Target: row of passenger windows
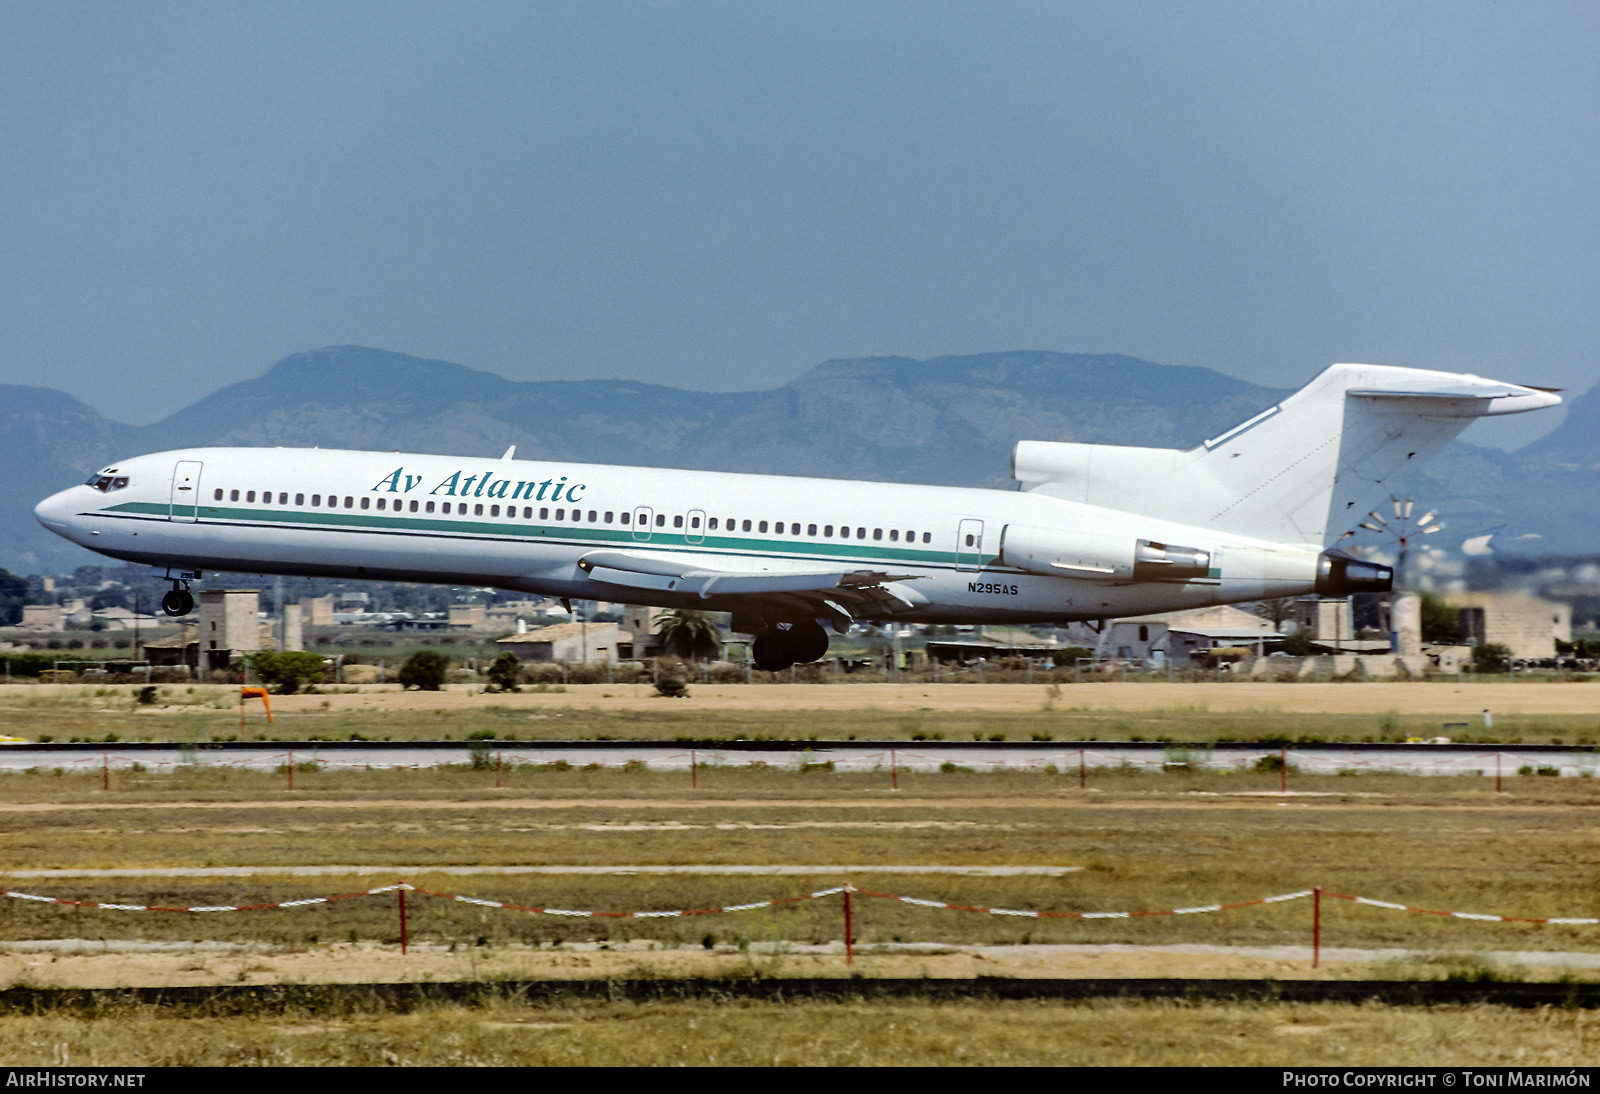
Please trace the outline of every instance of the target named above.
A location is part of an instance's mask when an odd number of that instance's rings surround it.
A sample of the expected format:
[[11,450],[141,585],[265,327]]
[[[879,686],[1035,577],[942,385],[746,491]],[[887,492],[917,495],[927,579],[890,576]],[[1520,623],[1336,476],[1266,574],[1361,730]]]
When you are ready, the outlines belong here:
[[[806,524],[791,522],[712,517],[705,520],[705,531],[746,532],[799,536],[830,538],[867,540],[870,530],[863,526]],[[395,499],[390,507],[390,499],[381,496],[376,499],[376,510],[385,511],[451,515],[469,515],[469,503],[459,503]],[[553,520],[562,522],[593,523],[632,525],[634,514],[622,512],[556,508]],[[312,508],[338,508],[367,510],[373,508],[373,498],[348,496],[341,497],[311,494],[309,503]],[[875,541],[916,543],[918,532],[912,530],[872,528],[869,537]],[[257,503],[258,491],[214,489],[214,500]],[[503,509],[497,504],[472,503],[470,515],[500,517]],[[263,504],[289,505],[289,493],[261,491],[258,496]],[[689,531],[701,531],[702,517],[692,514],[686,520]],[[686,519],[683,515],[674,515],[671,524],[676,529],[685,529]],[[537,520],[551,521],[551,508],[538,508]],[[667,519],[666,514],[654,514],[653,525],[664,529]],[[307,495],[296,492],[293,505],[305,508]],[[517,506],[504,506],[504,517],[516,520]],[[535,509],[523,506],[521,513],[522,520],[533,520]],[[931,532],[921,532],[921,543],[931,543]],[[642,526],[650,517],[640,512],[639,522]]]

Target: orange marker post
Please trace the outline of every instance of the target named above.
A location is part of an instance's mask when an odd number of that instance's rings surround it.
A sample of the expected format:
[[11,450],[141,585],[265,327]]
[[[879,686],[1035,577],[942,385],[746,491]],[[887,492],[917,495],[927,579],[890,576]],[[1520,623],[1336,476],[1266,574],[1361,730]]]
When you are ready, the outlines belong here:
[[270,707],[269,693],[265,687],[241,686],[240,691],[240,727],[239,732],[241,739],[245,732],[245,717],[246,699],[251,698],[260,698],[263,702],[270,725],[274,721]]

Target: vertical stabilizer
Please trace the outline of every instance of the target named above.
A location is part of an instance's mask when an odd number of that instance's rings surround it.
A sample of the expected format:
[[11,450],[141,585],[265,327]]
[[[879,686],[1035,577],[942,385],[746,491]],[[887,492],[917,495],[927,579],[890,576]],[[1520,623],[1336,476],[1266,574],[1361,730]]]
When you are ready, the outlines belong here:
[[1021,441],[1013,457],[1013,474],[1031,489],[1082,502],[1280,542],[1327,544],[1350,528],[1476,418],[1558,405],[1560,397],[1547,391],[1459,374],[1369,365],[1341,364],[1329,368],[1286,400],[1190,451]]

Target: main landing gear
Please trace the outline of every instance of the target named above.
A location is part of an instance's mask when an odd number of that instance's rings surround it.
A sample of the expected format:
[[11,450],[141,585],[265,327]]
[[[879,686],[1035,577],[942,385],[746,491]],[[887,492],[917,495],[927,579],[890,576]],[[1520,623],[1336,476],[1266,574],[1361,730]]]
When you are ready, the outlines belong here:
[[826,632],[814,619],[794,622],[779,622],[770,629],[757,634],[751,646],[751,652],[755,667],[764,671],[781,671],[796,663],[805,663],[820,660],[827,653],[829,642]]
[[163,596],[161,603],[162,610],[168,617],[180,617],[191,613],[195,605],[195,600],[189,588],[189,578],[198,579],[201,575],[198,571],[183,573],[174,577],[169,570],[165,579],[172,581],[172,590]]

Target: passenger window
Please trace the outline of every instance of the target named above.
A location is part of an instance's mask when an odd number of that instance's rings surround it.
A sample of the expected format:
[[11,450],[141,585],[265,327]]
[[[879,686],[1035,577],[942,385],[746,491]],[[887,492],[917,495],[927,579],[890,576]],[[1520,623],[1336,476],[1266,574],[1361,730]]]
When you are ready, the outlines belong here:
[[604,515],[604,523],[609,524],[614,523],[614,513],[611,511],[606,511]]
[[658,527],[664,527],[665,523],[665,514],[658,514],[655,519],[655,525]]
[[588,511],[588,521],[592,523],[596,522],[598,515],[596,511]]
[[764,533],[768,531],[768,521],[760,521],[758,527],[759,532]]
[[866,529],[863,527],[858,527],[856,533],[856,538],[863,541],[866,537]]
[[546,522],[549,518],[549,508],[541,508],[539,511],[539,519]]
[[873,530],[873,539],[876,541],[881,541],[883,537],[883,530],[881,528]]
[[441,508],[442,514],[449,515],[452,511],[452,503],[446,502],[441,504]]
[[221,488],[214,491],[214,500],[219,501],[223,500],[224,492]]
[[416,500],[412,500],[409,505],[409,511],[413,513],[418,512],[418,503]]
[[230,495],[229,500],[236,502],[240,499],[240,491],[236,490],[230,490]]
[[360,500],[360,508],[364,510],[368,509],[370,506],[370,498],[363,496]]
[[927,543],[931,542],[931,533],[925,531],[922,535],[922,539],[923,543]]
[[744,520],[742,524],[742,530],[746,532],[751,531],[752,525],[750,520]]
[[830,539],[833,535],[834,529],[832,525],[825,525],[823,531],[823,536]]
[[708,518],[708,530],[718,530],[718,518]]
[[490,513],[491,517],[498,517],[500,514],[500,508],[497,504],[491,506]]
[[[386,499],[381,497],[377,499],[377,507],[380,511],[386,509]],[[365,499],[363,499],[364,506],[365,508]]]
[[690,527],[694,529],[699,529],[701,521],[699,517],[692,517],[690,521]]
[[817,534],[817,525],[813,524],[809,524],[806,535],[809,537],[815,537]]
[[283,505],[287,504],[288,496],[286,492],[280,492],[278,500],[278,504]]
[[909,529],[905,534],[905,539],[907,543],[914,543],[916,538],[916,533]]
[[682,528],[684,524],[684,519],[682,515],[675,515],[673,519],[673,526],[676,528]]
[[483,516],[483,505],[479,503],[474,505],[474,515],[479,516]]
[[321,503],[321,495],[312,495],[311,503],[313,507],[320,507]]
[[565,519],[565,509],[557,509],[555,512],[555,520],[560,521]]
[[793,523],[790,530],[792,535],[800,535],[800,523]]
[[974,536],[968,533],[965,537],[965,545],[969,547],[974,546]]
[[347,495],[344,499],[344,508],[349,509],[353,508],[353,498]]
[[256,498],[256,491],[248,491],[246,494],[246,499],[247,503],[253,503]]
[[531,507],[524,507],[522,516],[524,520],[532,520],[532,511]]
[[435,504],[432,500],[425,503],[425,512],[430,514],[435,511]]
[[889,534],[891,542],[898,542],[899,536],[899,531],[897,530],[891,529]]
[[302,492],[295,495],[295,505],[302,508],[305,504],[305,496]]

